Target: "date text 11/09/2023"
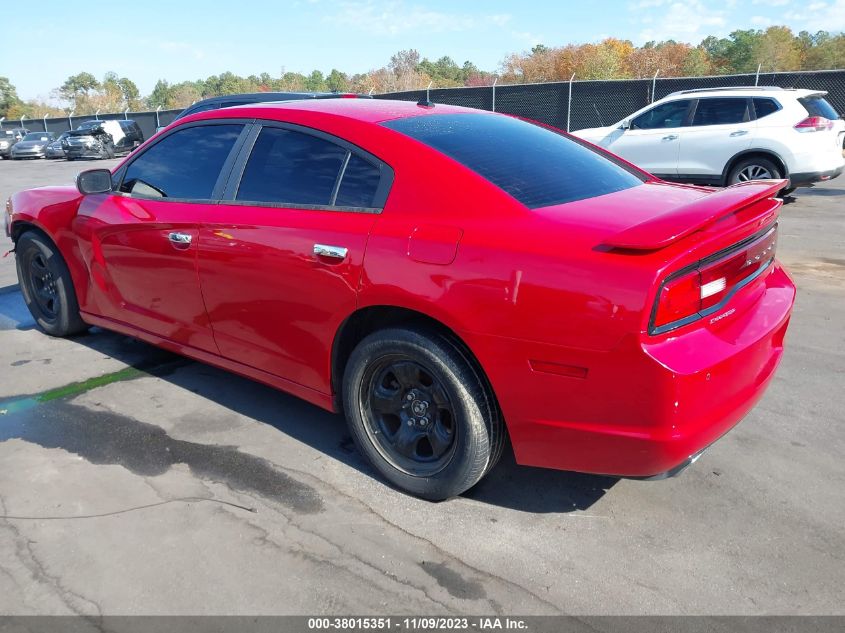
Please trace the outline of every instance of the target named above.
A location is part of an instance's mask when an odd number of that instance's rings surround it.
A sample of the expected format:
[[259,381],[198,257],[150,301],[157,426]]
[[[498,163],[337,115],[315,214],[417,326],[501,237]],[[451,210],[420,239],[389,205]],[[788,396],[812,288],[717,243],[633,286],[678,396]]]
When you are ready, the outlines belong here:
[[517,630],[528,631],[528,626],[525,620],[518,618],[477,616],[472,618],[462,617],[403,617],[399,618],[381,617],[321,617],[308,619],[308,630],[314,631],[325,630],[348,630],[357,631],[361,630],[384,631],[396,630],[417,631],[476,630],[482,631],[503,630]]

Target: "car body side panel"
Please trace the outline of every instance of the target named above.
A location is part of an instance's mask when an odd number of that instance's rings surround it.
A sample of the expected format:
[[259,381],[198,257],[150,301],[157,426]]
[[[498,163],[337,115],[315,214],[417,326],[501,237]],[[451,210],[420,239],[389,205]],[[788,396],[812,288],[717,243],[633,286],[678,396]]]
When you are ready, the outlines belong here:
[[[95,300],[101,316],[121,321],[165,338],[211,352],[217,351],[200,291],[197,273],[198,217],[204,205],[151,199],[137,199],[117,194],[87,195],[73,221],[73,232],[80,236],[80,251],[91,278],[90,293]],[[174,243],[170,238],[171,232],[190,236],[191,242],[184,245]]]
[[[325,393],[331,393],[331,375],[326,359],[330,357],[334,335],[344,319],[357,308],[357,293],[368,235],[377,215],[365,213],[223,204],[205,207],[200,237],[199,273],[203,295],[218,346],[223,356]],[[314,255],[315,243],[348,249],[346,257],[340,260]]]

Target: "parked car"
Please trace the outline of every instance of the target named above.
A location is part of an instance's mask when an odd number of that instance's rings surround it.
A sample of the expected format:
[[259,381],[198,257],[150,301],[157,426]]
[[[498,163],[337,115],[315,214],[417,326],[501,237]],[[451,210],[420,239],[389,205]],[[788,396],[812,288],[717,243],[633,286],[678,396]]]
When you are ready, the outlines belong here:
[[95,120],[84,122],[75,130],[69,132],[67,137],[62,143],[62,148],[68,160],[79,158],[112,158],[116,156],[128,154],[142,143],[144,138],[139,126],[134,120]]
[[66,157],[62,148],[62,142],[68,137],[69,133],[64,131],[59,137],[47,145],[45,153],[46,159],[64,158]]
[[31,132],[26,135],[18,142],[12,146],[10,155],[12,159],[39,158],[44,158],[46,154],[46,149],[47,145],[55,140],[54,134],[47,132]]
[[[255,103],[308,99],[361,98],[372,98],[368,95],[360,95],[352,93],[345,93],[333,92],[329,93],[317,92],[260,92],[256,93],[245,93],[225,95],[207,98],[196,102],[183,110],[174,120],[175,121],[195,113]],[[157,131],[163,130],[165,126],[160,126]]]
[[735,88],[688,90],[674,93],[640,110],[612,126],[575,131],[575,135],[603,147],[659,177],[669,180],[719,186],[755,179],[784,178],[789,181],[788,190],[837,177],[845,166],[842,151],[845,134],[845,122],[824,97],[824,91],[770,87]]
[[21,140],[29,133],[29,130],[25,128],[14,128],[16,129],[4,130],[0,130],[0,158],[5,159],[10,158],[11,154],[11,150],[14,145]]
[[494,467],[508,434],[519,464],[632,477],[662,477],[679,471],[737,423],[764,393],[780,360],[796,288],[775,257],[782,180],[740,183],[719,191],[668,184],[601,150],[564,134],[505,115],[457,107],[382,100],[312,100],[238,107],[192,115],[147,142],[114,170],[96,169],[80,173],[76,187],[37,189],[14,194],[7,205],[7,231],[13,240],[24,300],[41,328],[55,337],[77,334],[94,325],[126,334],[282,389],[328,410],[344,411],[358,451],[393,485],[427,499],[441,499],[464,492]]

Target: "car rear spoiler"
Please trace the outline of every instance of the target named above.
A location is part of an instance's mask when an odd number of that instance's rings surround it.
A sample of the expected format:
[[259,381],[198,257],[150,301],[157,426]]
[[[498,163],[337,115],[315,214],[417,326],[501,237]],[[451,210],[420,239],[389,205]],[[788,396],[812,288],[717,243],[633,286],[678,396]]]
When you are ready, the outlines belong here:
[[779,191],[788,185],[787,180],[763,180],[738,183],[705,196],[699,199],[629,228],[605,241],[605,245],[615,248],[637,250],[657,250],[693,233],[721,218],[732,214],[759,201],[769,198],[774,198]]

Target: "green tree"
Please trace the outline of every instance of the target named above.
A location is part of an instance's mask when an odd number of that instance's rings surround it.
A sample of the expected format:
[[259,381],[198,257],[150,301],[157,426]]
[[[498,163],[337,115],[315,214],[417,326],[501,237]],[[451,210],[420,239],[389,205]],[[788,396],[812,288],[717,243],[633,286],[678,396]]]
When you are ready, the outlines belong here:
[[70,76],[62,85],[59,89],[59,93],[63,98],[76,104],[81,100],[88,97],[91,92],[98,90],[101,86],[100,82],[91,74],[87,72],[81,72],[76,75]]
[[172,99],[173,89],[167,81],[160,79],[155,85],[151,93],[147,98],[147,102],[150,107],[155,108],[160,106],[163,108],[167,108],[170,101]]
[[756,71],[758,62],[756,53],[760,47],[762,35],[762,31],[750,29],[751,30],[738,30],[729,34],[729,44],[727,47],[727,60],[730,71],[737,73],[747,73]]
[[131,80],[125,77],[122,77],[117,80],[117,84],[123,97],[126,106],[133,110],[139,108],[142,104],[140,97],[140,92],[136,84]]
[[282,77],[279,83],[280,89],[284,91],[302,91],[306,89],[306,77],[300,73],[290,72],[285,72]]
[[0,76],[0,116],[9,116],[9,112],[12,108],[21,104],[21,101],[17,94],[15,86],[11,84],[8,78]]
[[346,74],[336,69],[332,69],[328,76],[326,78],[325,83],[330,91],[343,92],[348,92],[350,89],[350,84],[349,79]]
[[306,90],[318,92],[326,91],[327,85],[323,73],[318,70],[314,70],[306,79],[305,84]]
[[700,46],[691,49],[688,53],[686,58],[683,63],[682,72],[682,76],[699,76],[708,75],[711,71],[711,63],[706,51]]
[[807,69],[827,69],[842,68],[845,64],[845,34],[832,35],[826,31],[820,31],[814,34],[803,31],[797,37],[802,56],[802,68]]
[[796,38],[788,27],[782,26],[772,26],[759,36],[755,43],[753,54],[753,62],[761,65],[763,69],[775,71],[788,71],[801,69],[803,58],[800,40]]

